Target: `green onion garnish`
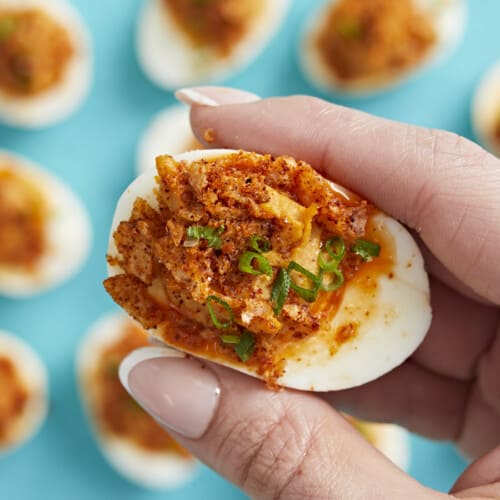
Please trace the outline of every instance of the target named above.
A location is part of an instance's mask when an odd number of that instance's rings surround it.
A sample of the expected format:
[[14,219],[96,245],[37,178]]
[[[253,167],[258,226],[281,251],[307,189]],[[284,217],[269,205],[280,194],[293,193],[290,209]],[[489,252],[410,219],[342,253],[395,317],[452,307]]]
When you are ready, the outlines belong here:
[[333,272],[337,269],[339,264],[342,260],[345,254],[345,244],[343,239],[339,237],[335,237],[328,239],[324,246],[324,251],[329,254],[330,259],[328,260],[324,257],[323,252],[320,252],[318,259],[318,264],[321,270],[328,272]]
[[341,270],[337,269],[333,270],[328,273],[333,275],[331,282],[327,284],[324,283],[323,278],[324,274],[322,273],[320,274],[321,282],[321,289],[328,292],[334,291],[338,289],[343,285],[344,281],[344,277]]
[[271,298],[273,305],[273,310],[276,316],[279,316],[283,308],[285,302],[288,295],[291,283],[291,279],[289,274],[287,270],[281,268],[279,271],[275,281],[274,282],[272,287]]
[[7,17],[0,21],[0,42],[2,42],[6,40],[14,31],[16,27],[16,23],[14,19],[9,17]]
[[[239,270],[246,273],[255,275],[259,275],[264,274],[268,276],[272,276],[272,268],[267,259],[263,255],[254,252],[246,251],[240,257],[238,265]],[[257,269],[253,265],[254,260],[257,264]]]
[[225,229],[226,228],[222,225],[217,228],[206,226],[191,226],[187,228],[186,233],[188,240],[196,240],[203,239],[207,241],[207,245],[212,248],[217,249],[221,249],[222,243],[221,236]]
[[239,339],[239,343],[234,346],[234,350],[239,357],[242,362],[247,362],[253,353],[255,348],[255,342],[252,333],[247,330],[245,330]]
[[[211,295],[207,297],[206,303],[209,314],[213,323],[216,328],[220,329],[224,329],[229,328],[232,324],[234,320],[234,314],[229,304],[223,300],[216,296]],[[221,305],[227,312],[229,316],[228,320],[224,322],[219,321],[213,309],[212,302],[215,302]]]
[[294,283],[291,278],[290,284],[290,288],[295,291],[298,295],[308,302],[313,302],[317,299],[318,292],[321,286],[321,279],[317,276],[298,264],[294,261],[291,261],[288,266],[288,274],[294,271],[298,272],[303,275],[311,281],[313,286],[309,289],[307,288],[301,287]]
[[232,335],[228,334],[229,335],[221,335],[221,337],[220,337],[223,343],[228,344],[238,344],[240,341],[240,336],[236,335]]
[[352,248],[352,250],[365,261],[371,261],[374,257],[378,257],[380,253],[381,248],[379,244],[362,239],[357,239]]
[[271,245],[270,241],[264,238],[257,235],[255,235],[250,238],[249,243],[249,247],[258,253],[265,253],[270,251],[271,249]]

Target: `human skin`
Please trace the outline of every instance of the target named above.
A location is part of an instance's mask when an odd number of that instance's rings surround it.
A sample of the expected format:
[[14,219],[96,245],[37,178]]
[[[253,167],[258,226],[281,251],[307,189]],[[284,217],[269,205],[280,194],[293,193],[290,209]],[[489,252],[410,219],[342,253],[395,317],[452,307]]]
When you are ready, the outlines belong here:
[[[444,494],[422,487],[370,446],[336,411],[346,411],[364,419],[396,423],[432,439],[452,441],[473,461],[453,487],[449,496],[461,498],[500,498],[500,268],[497,257],[500,246],[500,161],[475,144],[454,134],[396,123],[310,97],[301,96],[258,100],[255,95],[229,89],[207,87],[182,90],[177,97],[191,105],[191,122],[198,139],[208,147],[238,148],[277,155],[287,154],[309,162],[322,174],[369,199],[378,207],[404,223],[413,232],[422,249],[430,277],[433,320],[425,341],[409,360],[382,378],[357,388],[318,395],[289,390],[271,392],[260,382],[223,367],[191,360],[175,360],[186,365],[185,375],[177,377],[175,385],[166,381],[178,371],[167,357],[137,363],[123,375],[133,396],[168,428],[176,438],[200,459],[255,498],[328,498],[337,499],[447,498]],[[198,404],[209,391],[208,403],[191,412],[189,398],[175,399],[180,386],[183,394],[196,390]],[[183,413],[193,418],[181,423]]]

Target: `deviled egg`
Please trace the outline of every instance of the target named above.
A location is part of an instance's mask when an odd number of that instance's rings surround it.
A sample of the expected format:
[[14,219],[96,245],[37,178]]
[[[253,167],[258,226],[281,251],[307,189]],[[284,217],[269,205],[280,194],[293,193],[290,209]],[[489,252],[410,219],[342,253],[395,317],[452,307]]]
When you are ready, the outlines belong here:
[[183,448],[149,415],[128,394],[119,381],[118,369],[121,362],[131,351],[148,345],[148,335],[138,324],[122,313],[113,313],[104,317],[92,326],[79,348],[77,363],[80,393],[97,441],[105,457],[114,468],[127,479],[143,487],[155,489],[166,489],[180,486],[188,481],[195,472],[196,460]]
[[263,49],[277,30],[287,11],[290,0],[147,0],[140,15],[137,37],[137,52],[139,61],[146,75],[157,85],[169,91],[183,86],[223,79],[251,62]]
[[27,343],[11,334],[0,331],[0,456],[20,446],[33,436],[43,424],[47,414],[47,375],[45,367],[39,357]]
[[15,297],[31,296],[57,286],[77,272],[82,265],[88,253],[91,237],[90,223],[85,209],[73,192],[53,175],[30,161],[12,153],[0,150],[0,295]]
[[495,154],[500,157],[500,62],[497,62],[487,73],[478,87],[473,103],[472,115],[474,130],[477,137],[487,148]]
[[302,69],[311,84],[322,91],[352,94],[370,94],[394,86],[447,55],[458,43],[464,31],[466,12],[464,0],[373,0],[368,2],[364,0],[328,0],[321,9],[313,14],[300,47],[299,56]]
[[360,420],[344,413],[344,417],[375,447],[401,469],[407,471],[410,463],[410,449],[408,432],[400,426],[392,424],[377,423]]
[[136,169],[138,175],[155,166],[155,161],[156,157],[162,154],[177,154],[196,149],[202,149],[203,147],[194,136],[191,128],[189,114],[189,107],[178,105],[166,109],[159,113],[152,121],[144,133],[140,141],[137,154]]
[[116,207],[108,250],[109,277],[103,284],[114,300],[161,341],[177,349],[264,379],[270,387],[283,386],[305,390],[324,391],[348,388],[368,382],[395,368],[411,355],[424,338],[431,320],[428,276],[417,244],[399,223],[353,193],[321,177],[309,164],[291,158],[228,150],[204,150],[157,158],[157,172],[150,170],[135,180],[126,190]]
[[91,78],[92,56],[90,38],[84,22],[73,6],[65,0],[0,0],[0,121],[10,125],[25,128],[37,128],[51,125],[62,120],[75,111],[83,101],[89,89]]

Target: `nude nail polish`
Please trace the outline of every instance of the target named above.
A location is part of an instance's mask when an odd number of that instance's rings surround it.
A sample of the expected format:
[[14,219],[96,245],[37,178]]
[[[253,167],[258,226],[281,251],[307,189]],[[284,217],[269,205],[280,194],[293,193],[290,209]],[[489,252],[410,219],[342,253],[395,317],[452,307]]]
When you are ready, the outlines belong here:
[[189,358],[176,351],[159,347],[148,347],[138,350],[127,357],[120,368],[120,378],[123,384],[130,393],[141,405],[145,409],[163,425],[170,430],[191,439],[198,439],[206,432],[216,411],[220,396],[220,386],[217,377],[213,371],[195,358]]

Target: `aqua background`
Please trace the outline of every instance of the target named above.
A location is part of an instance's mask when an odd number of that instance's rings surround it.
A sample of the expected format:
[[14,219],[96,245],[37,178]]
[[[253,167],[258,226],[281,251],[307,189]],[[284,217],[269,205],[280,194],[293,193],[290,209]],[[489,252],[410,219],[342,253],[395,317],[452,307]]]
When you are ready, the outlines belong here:
[[[89,260],[81,273],[69,283],[41,297],[25,301],[0,300],[0,328],[14,332],[30,342],[49,366],[51,383],[51,408],[49,417],[41,432],[24,447],[0,461],[0,499],[31,500],[42,498],[49,500],[106,500],[114,498],[125,500],[244,498],[240,492],[204,467],[191,485],[172,493],[150,493],[131,485],[112,471],[100,454],[91,437],[78,400],[74,370],[74,353],[80,337],[96,318],[115,307],[99,285],[105,275],[104,255],[111,215],[118,196],[133,177],[135,150],[138,137],[152,116],[160,109],[173,103],[173,97],[150,84],[140,71],[134,53],[134,27],[140,3],[133,0],[74,0],[91,29],[95,50],[95,77],[92,92],[80,111],[63,124],[44,131],[26,132],[0,127],[0,147],[14,150],[38,161],[70,184],[88,207],[94,227],[94,246]],[[443,128],[471,137],[469,110],[474,87],[483,72],[500,54],[500,2],[496,0],[470,0],[468,26],[463,42],[456,52],[443,63],[396,90],[370,99],[344,101],[349,104],[379,115],[431,127]],[[307,0],[295,0],[285,24],[273,42],[255,63],[226,83],[251,90],[263,96],[314,92],[301,76],[296,63],[296,48],[298,35],[311,7],[320,3]],[[412,440],[413,457],[411,474],[427,485],[445,491],[466,465],[450,445],[433,443],[415,436]]]

